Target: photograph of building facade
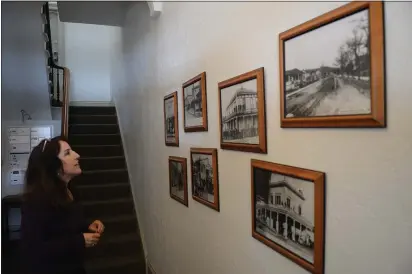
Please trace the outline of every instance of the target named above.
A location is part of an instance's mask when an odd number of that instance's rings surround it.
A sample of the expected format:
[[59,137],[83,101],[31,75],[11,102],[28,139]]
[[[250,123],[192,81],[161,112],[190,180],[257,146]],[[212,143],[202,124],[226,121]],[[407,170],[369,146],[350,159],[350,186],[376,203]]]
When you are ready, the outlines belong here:
[[202,113],[202,94],[201,89],[200,80],[184,88],[184,100],[185,122],[185,126],[188,127],[202,125],[203,118]]
[[212,155],[202,154],[192,154],[192,180],[193,190],[192,188],[193,195],[208,201],[214,204],[214,192],[213,177],[214,175],[212,163]]
[[255,197],[255,229],[259,234],[292,252],[309,262],[313,263],[315,229],[314,226],[314,186],[313,182],[303,180],[268,171],[260,170],[262,176],[255,183],[256,188]]
[[259,144],[258,117],[258,99],[256,89],[256,79],[254,79],[246,82],[222,89],[221,92],[222,133],[223,142],[243,143],[254,144]]
[[184,192],[184,179],[183,168],[182,163],[181,163],[177,161],[171,161],[169,162],[170,166],[170,174],[171,194],[178,197],[179,199],[183,200],[185,199]]
[[166,140],[168,142],[172,142],[176,141],[175,134],[175,114],[174,105],[175,107],[174,101],[174,97],[172,97],[164,101],[165,107],[165,120]]
[[285,66],[284,77],[285,117],[300,117],[367,114],[371,113],[370,60],[370,43],[368,10],[364,10],[286,41],[284,46]]

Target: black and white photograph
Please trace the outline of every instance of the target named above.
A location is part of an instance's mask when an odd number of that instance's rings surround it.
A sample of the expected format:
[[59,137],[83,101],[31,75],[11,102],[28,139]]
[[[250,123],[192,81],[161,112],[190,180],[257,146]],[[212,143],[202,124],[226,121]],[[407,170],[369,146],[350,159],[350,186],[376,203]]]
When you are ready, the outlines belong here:
[[206,200],[211,203],[214,203],[214,195],[213,174],[212,159],[212,155],[200,154],[192,154],[192,165],[193,195]]
[[168,98],[165,102],[166,118],[166,137],[167,141],[174,142],[175,140],[175,125],[174,120],[175,122],[174,107],[174,99],[173,97],[169,99]]
[[200,81],[198,81],[184,88],[184,97],[185,119],[185,127],[191,127],[201,125],[203,120],[202,113],[202,94],[201,90]]
[[177,146],[179,142],[178,137],[178,128],[177,105],[177,92],[174,92],[164,98],[164,115],[165,137],[165,141],[166,145]]
[[218,83],[219,89],[220,129],[221,135],[221,148],[234,150],[245,151],[260,153],[266,153],[266,127],[264,91],[264,68],[260,68]]
[[183,94],[184,118],[184,128],[185,132],[207,131],[208,126],[207,117],[206,80],[206,72],[204,72],[191,79],[182,85]]
[[181,203],[187,206],[188,205],[187,192],[187,167],[186,158],[171,156],[169,158],[169,176],[170,192],[170,196]]
[[313,273],[323,273],[324,253],[324,212],[325,198],[324,194],[325,176],[323,172],[285,165],[255,159],[251,159],[252,173],[251,179],[252,199],[252,236],[259,241]]
[[192,195],[194,199],[207,205],[219,211],[219,205],[217,164],[217,149],[201,149],[191,148],[191,161],[192,183]]
[[242,143],[251,144],[259,144],[258,117],[257,79],[253,79],[248,81],[225,88],[221,90],[222,132],[222,137],[224,142]]
[[284,45],[285,63],[284,79],[285,103],[285,118],[298,117],[354,115],[371,114],[370,55],[370,41],[368,9],[356,13],[286,41]]
[[255,172],[256,179],[255,184],[255,226],[257,232],[279,245],[291,251],[307,261],[313,263],[315,229],[314,222],[314,183],[265,170],[257,169]]

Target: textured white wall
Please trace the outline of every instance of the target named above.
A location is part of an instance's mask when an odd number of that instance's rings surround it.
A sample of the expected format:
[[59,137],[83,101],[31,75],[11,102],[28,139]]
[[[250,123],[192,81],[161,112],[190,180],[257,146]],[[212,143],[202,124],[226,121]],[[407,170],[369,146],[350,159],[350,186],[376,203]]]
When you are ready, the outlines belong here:
[[41,6],[42,2],[19,2],[2,2],[1,7],[1,97],[1,110],[2,120],[12,120],[21,121],[21,115],[20,110],[23,109],[29,113],[33,120],[50,120],[51,118],[47,73],[46,69],[47,63],[47,59],[45,51],[45,44],[42,32]]
[[[386,3],[385,8],[388,129],[281,129],[279,125],[279,108],[278,33],[337,7],[343,3],[172,3],[164,2],[162,15],[157,19],[150,18],[146,3],[138,3],[128,13],[123,33],[123,46],[112,61],[116,64],[114,97],[118,110],[139,217],[149,258],[158,274],[220,274],[281,273],[298,274],[307,273],[303,269],[251,237],[250,159],[254,158],[323,171],[327,174],[325,273],[342,274],[411,274],[412,240],[409,236],[412,228],[411,200],[412,126],[411,119],[412,83],[410,79],[412,40],[410,34],[412,3]],[[268,155],[218,150],[221,212],[217,212],[189,198],[189,209],[169,198],[168,177],[168,155],[188,157],[190,147],[219,147],[217,82],[256,68],[265,66],[267,115]],[[203,71],[207,72],[209,132],[204,133],[184,133],[182,119],[181,83]],[[178,89],[180,147],[164,147],[163,96]],[[189,169],[189,194],[191,190]]]
[[111,86],[111,54],[114,43],[118,41],[121,31],[121,27],[74,23],[64,23],[64,37],[60,37],[60,42],[64,44],[63,48],[62,57],[63,65],[69,68],[71,73],[70,101],[112,101],[110,86]]

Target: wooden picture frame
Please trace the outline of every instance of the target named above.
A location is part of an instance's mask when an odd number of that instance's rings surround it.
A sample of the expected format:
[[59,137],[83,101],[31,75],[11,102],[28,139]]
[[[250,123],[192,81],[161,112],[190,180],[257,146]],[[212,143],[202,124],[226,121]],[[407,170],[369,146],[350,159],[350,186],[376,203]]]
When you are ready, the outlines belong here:
[[[181,203],[187,207],[188,207],[188,200],[187,177],[187,159],[182,157],[173,156],[169,156],[169,189],[170,197]],[[175,182],[176,179],[179,182]]]
[[263,243],[312,273],[324,274],[324,237],[325,215],[325,174],[321,172],[252,159],[251,164],[252,237]]
[[[202,72],[202,73],[194,77],[186,82],[182,85],[182,97],[184,112],[183,110],[183,114],[184,132],[195,132],[208,131],[207,103],[206,73],[207,72]],[[192,93],[189,95],[188,93]]]
[[264,67],[256,69],[221,82],[218,84],[219,96],[219,116],[220,138],[220,147],[224,149],[267,154],[266,127],[265,92]]
[[220,211],[219,190],[219,180],[217,152],[217,149],[213,148],[191,148],[190,151],[191,173],[192,177],[192,198],[197,201],[219,212]]
[[359,2],[355,1],[324,14],[289,30],[279,34],[280,94],[281,128],[326,128],[386,127],[384,32],[383,2]]
[[176,91],[164,97],[164,123],[165,145],[168,146],[174,146],[179,147],[179,135],[178,112],[178,104],[177,91]]

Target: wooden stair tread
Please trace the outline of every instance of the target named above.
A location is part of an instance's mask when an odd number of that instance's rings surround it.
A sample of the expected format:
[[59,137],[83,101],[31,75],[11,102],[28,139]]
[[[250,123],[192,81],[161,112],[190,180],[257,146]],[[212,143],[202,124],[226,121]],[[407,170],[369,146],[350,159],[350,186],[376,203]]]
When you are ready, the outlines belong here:
[[81,203],[83,206],[87,206],[103,204],[109,204],[114,203],[112,204],[120,203],[124,203],[128,202],[133,203],[133,199],[131,198],[122,198],[120,199],[103,200],[91,201],[81,201]]
[[84,116],[91,117],[89,116],[96,117],[94,116],[104,117],[102,116],[113,117],[118,115],[115,114],[72,114],[69,116],[73,116],[77,117],[80,116]]
[[102,173],[119,172],[123,172],[128,170],[125,168],[123,169],[113,169],[97,170],[91,170],[83,171],[83,173],[88,174],[98,173]]
[[91,133],[85,133],[87,134],[82,133],[70,134],[69,132],[69,139],[71,135],[72,136],[74,137],[79,136],[91,136],[95,137],[100,136],[116,136],[121,134],[119,133],[99,133],[95,134]]
[[112,223],[116,222],[127,221],[136,219],[137,221],[137,217],[135,215],[131,214],[126,214],[128,215],[119,215],[112,217],[105,218],[105,222],[108,223]]
[[91,261],[86,262],[86,268],[89,270],[95,270],[120,266],[138,263],[144,263],[144,259],[140,258],[137,256],[123,256],[109,260],[106,258],[102,258],[90,260]]
[[140,241],[140,235],[137,233],[127,233],[129,234],[125,234],[115,235],[117,236],[112,235],[106,238],[105,238],[104,234],[101,239],[101,244],[116,243],[128,242],[133,241]]
[[99,183],[87,185],[80,185],[76,186],[76,188],[81,189],[85,189],[102,188],[106,188],[117,187],[121,186],[122,187],[129,186],[131,185],[127,182],[117,182],[115,183],[99,184]]
[[[86,148],[93,147],[91,148],[102,147],[110,147],[117,146],[121,147],[123,145],[121,144],[104,144],[90,145],[86,144],[88,145],[74,145],[71,147],[75,148],[79,147],[82,148]],[[94,134],[90,134],[88,135],[92,135]]]
[[100,124],[95,124],[79,123],[71,123],[70,126],[117,126],[119,125],[114,123]]
[[103,160],[118,159],[125,158],[125,156],[124,155],[120,155],[118,156],[96,156],[92,157],[88,156],[84,157],[81,157],[81,160],[95,160],[93,159],[99,160]]

